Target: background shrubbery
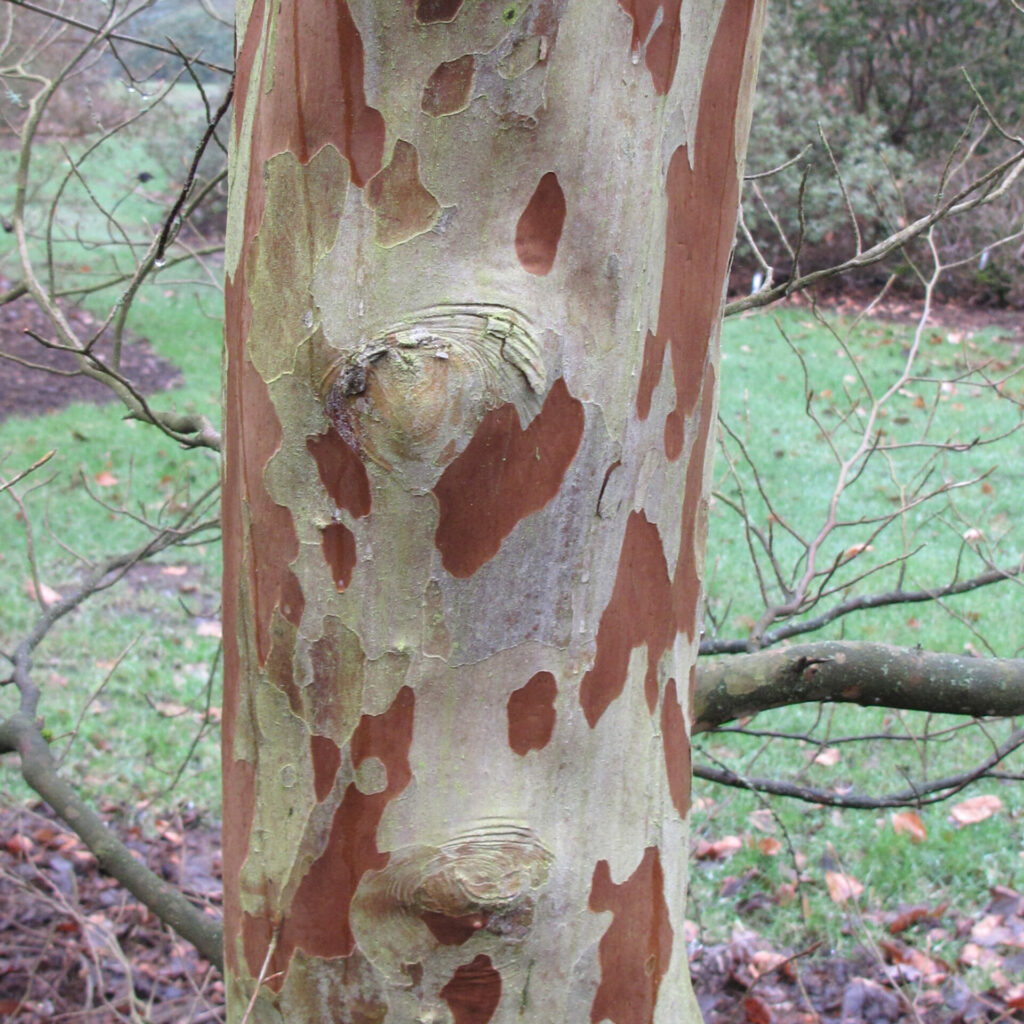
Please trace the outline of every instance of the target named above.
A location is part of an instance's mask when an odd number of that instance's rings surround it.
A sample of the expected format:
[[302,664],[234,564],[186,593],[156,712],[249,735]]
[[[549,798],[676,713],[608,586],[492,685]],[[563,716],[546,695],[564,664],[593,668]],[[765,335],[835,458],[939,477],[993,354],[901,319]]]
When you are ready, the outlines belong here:
[[[962,165],[969,154],[995,161],[1013,145],[975,111],[981,99],[1008,134],[1020,134],[1024,112],[1024,31],[1021,16],[1007,0],[942,0],[924,5],[895,0],[850,3],[845,0],[791,0],[770,7],[747,170],[755,176],[793,161],[776,175],[751,181],[745,205],[745,223],[778,280],[791,274],[797,248],[802,272],[839,263],[861,243],[865,249],[928,211],[940,192],[950,196],[966,183],[969,170]],[[1018,181],[999,204],[943,225],[937,239],[943,259],[966,261],[946,275],[942,290],[976,302],[1024,306],[1024,250],[1019,241],[981,253],[1020,221],[1024,208],[1024,183]],[[843,282],[847,286],[879,285],[895,272],[904,288],[917,288],[913,266],[923,256],[920,243]],[[759,265],[749,244],[741,238],[736,256],[733,286],[746,291]],[[837,189],[837,169],[844,187]]]

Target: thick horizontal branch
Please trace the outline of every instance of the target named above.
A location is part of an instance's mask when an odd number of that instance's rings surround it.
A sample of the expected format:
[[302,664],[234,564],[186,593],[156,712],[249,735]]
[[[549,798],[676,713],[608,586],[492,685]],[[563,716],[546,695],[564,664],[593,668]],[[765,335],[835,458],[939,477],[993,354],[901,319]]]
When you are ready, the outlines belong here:
[[699,662],[694,703],[694,733],[709,731],[735,719],[772,708],[813,701],[842,702],[975,717],[1024,715],[1024,661],[968,657],[862,642],[820,642]]
[[158,917],[197,948],[201,954],[218,968],[222,968],[222,927],[219,921],[207,915],[187,900],[183,894],[139,862],[103,821],[58,774],[56,763],[45,740],[32,720],[20,712],[0,724],[0,753],[13,751],[20,755],[22,775],[31,787],[86,844],[96,857],[101,868],[127,888]]

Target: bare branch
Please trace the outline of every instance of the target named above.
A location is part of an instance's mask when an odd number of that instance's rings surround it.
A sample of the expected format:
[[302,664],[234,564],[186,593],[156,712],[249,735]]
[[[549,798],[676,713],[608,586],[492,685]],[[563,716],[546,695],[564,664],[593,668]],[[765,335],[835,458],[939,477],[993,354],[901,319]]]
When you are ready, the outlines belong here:
[[[1002,568],[992,568],[968,579],[956,580],[940,587],[918,590],[897,589],[888,592],[852,597],[812,618],[788,622],[764,633],[760,638],[761,647],[766,648],[790,638],[819,630],[830,623],[854,612],[900,604],[909,604],[938,601],[944,598],[964,593],[1020,576],[1024,571],[1024,562]],[[701,642],[701,655],[745,653],[751,649],[748,638],[720,640],[710,638]]]
[[906,806],[918,807],[946,800],[981,778],[988,777],[994,768],[1012,752],[1024,745],[1024,730],[1017,730],[988,757],[969,771],[915,785],[896,793],[880,796],[818,789],[775,779],[746,777],[726,768],[714,768],[694,763],[693,774],[697,777],[736,788],[789,797],[819,805],[856,809],[875,809]]
[[957,192],[953,197],[939,204],[928,213],[869,248],[836,265],[800,275],[794,265],[794,276],[788,280],[726,304],[724,314],[727,318],[746,310],[767,306],[794,292],[805,290],[814,285],[875,264],[880,262],[926,232],[934,225],[945,218],[958,216],[994,199],[1003,193],[1024,168],[1024,150],[1020,150],[1001,162]]
[[[102,32],[102,28],[76,19],[58,10],[41,7],[26,0],[6,0],[11,4],[88,32],[97,35]],[[114,40],[176,57],[180,56],[180,51],[176,48],[166,46],[147,40],[117,32],[111,32],[107,35]],[[199,55],[189,58],[192,63],[229,75],[233,74],[233,69],[202,59]]]
[[1024,660],[968,657],[872,643],[835,641],[807,644],[699,662],[694,700],[694,733],[709,731],[730,721],[776,707],[815,701],[824,701],[952,714],[973,717],[1024,715]]

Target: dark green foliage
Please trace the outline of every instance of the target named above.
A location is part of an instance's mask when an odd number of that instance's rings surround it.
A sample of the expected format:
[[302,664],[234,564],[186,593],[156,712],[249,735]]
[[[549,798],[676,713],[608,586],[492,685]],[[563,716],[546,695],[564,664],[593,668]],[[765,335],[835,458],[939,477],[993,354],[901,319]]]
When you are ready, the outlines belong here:
[[[974,175],[1007,155],[1013,147],[988,122],[978,97],[1006,130],[1018,134],[1024,126],[1024,16],[1007,0],[941,0],[927,4],[893,0],[795,0],[772,8],[766,33],[747,170],[757,175],[801,155],[795,163],[777,175],[751,183],[745,197],[745,220],[778,279],[792,273],[793,251],[798,249],[802,271],[832,265],[851,255],[859,244],[865,249],[931,209],[940,190],[952,195]],[[1018,184],[1004,204],[973,213],[969,227],[958,221],[942,229],[937,240],[943,260],[972,259],[948,281],[961,293],[998,304],[1024,297],[1024,264],[1011,251],[993,250],[986,260],[989,275],[999,276],[999,290],[976,278],[981,250],[1019,224],[1024,192]],[[913,263],[924,255],[920,246],[864,274],[861,284],[878,284],[895,271],[907,285],[914,285]],[[749,246],[742,239],[737,255],[737,287],[745,287],[757,267]],[[783,242],[764,205],[768,205],[790,244]],[[968,145],[974,145],[973,157],[961,168]],[[801,190],[805,218],[800,225]],[[843,181],[840,188],[833,158]]]

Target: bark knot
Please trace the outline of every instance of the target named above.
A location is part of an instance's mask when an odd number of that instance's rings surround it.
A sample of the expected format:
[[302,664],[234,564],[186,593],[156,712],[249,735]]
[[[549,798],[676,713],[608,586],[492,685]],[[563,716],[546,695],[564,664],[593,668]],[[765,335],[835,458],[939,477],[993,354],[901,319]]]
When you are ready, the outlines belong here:
[[440,469],[448,463],[489,410],[507,403],[514,405],[522,422],[529,422],[539,410],[546,381],[546,370],[531,323],[516,311],[502,306],[469,304],[432,307],[412,314],[349,350],[325,352],[327,367],[318,384],[327,417],[355,451],[388,470],[400,462],[414,461]]

